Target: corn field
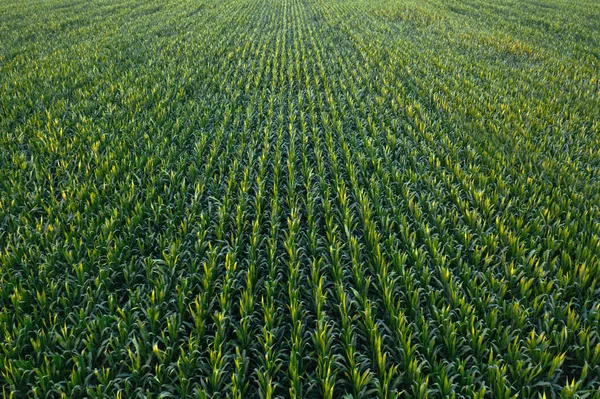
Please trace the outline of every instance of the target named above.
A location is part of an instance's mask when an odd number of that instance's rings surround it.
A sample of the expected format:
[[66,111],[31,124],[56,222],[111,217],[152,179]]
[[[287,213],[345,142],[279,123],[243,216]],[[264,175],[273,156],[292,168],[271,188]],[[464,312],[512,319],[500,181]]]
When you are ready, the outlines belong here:
[[600,6],[593,0],[0,0],[0,397],[9,398],[324,398],[600,398]]

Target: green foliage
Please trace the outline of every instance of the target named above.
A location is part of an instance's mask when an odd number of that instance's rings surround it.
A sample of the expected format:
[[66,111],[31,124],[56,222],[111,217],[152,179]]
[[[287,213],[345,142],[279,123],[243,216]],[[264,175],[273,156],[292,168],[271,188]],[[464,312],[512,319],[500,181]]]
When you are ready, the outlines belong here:
[[148,0],[0,0],[0,396],[8,398],[463,398],[600,398],[600,12],[594,0],[460,0]]

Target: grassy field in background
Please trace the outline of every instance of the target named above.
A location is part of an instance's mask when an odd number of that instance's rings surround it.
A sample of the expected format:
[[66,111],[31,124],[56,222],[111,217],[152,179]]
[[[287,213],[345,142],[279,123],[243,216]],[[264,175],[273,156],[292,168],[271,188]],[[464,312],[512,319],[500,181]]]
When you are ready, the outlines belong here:
[[0,0],[0,396],[7,398],[501,398],[600,398],[600,8],[598,0]]

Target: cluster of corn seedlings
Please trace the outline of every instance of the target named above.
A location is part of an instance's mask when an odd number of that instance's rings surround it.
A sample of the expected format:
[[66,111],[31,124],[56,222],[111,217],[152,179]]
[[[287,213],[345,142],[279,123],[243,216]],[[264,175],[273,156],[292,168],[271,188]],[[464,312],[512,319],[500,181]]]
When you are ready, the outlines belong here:
[[0,3],[0,358],[0,387],[5,398],[471,398],[600,398],[600,84],[598,78],[600,13],[592,0],[544,0],[534,3],[511,0],[225,0],[142,1],[6,0]]

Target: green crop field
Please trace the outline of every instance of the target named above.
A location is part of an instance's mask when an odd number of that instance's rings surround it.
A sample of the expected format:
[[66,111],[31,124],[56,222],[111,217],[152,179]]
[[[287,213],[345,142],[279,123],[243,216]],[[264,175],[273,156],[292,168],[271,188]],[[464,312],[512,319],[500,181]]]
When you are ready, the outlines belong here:
[[600,2],[589,0],[0,0],[0,398],[324,398],[600,398]]

